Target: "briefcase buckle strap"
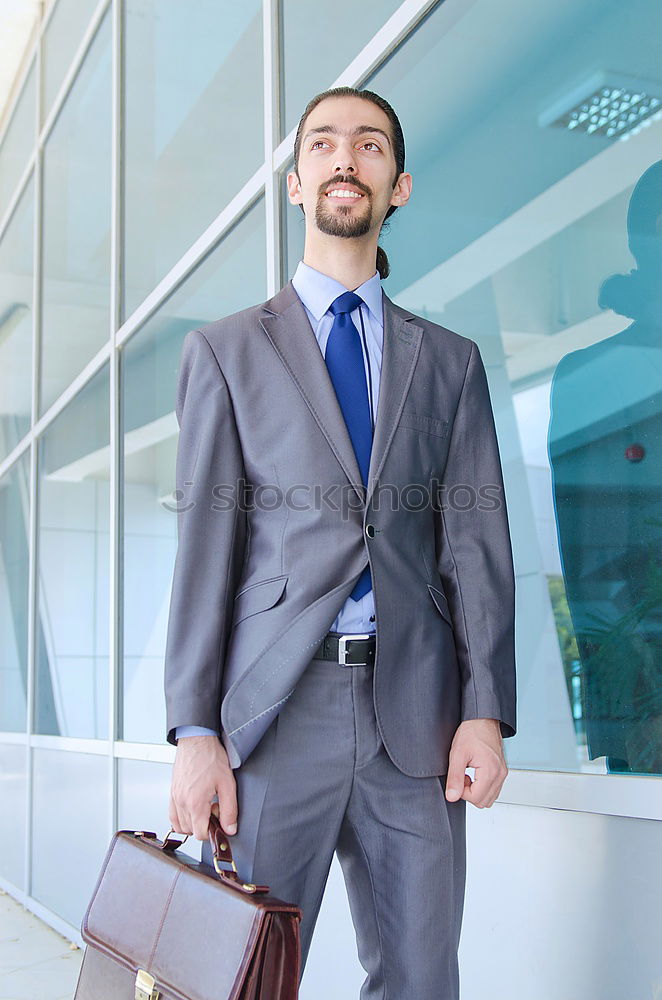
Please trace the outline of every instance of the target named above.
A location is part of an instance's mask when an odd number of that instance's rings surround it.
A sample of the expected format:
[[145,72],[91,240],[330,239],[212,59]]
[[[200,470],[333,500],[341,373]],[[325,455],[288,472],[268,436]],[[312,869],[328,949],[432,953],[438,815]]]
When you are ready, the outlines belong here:
[[159,1000],[161,993],[155,986],[155,978],[145,970],[139,969],[136,976],[135,987],[135,1000]]

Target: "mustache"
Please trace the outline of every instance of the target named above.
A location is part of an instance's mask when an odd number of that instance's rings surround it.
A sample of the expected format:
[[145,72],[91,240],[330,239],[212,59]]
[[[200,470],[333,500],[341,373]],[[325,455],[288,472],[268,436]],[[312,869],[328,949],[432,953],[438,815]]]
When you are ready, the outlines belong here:
[[351,185],[364,194],[369,195],[371,192],[353,178],[340,178],[336,177],[323,188],[321,193],[325,193],[334,187],[340,184],[347,184]]

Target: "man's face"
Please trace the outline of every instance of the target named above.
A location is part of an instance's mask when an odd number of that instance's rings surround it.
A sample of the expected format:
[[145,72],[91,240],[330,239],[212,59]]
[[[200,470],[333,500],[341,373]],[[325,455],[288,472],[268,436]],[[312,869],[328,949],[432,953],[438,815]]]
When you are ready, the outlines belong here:
[[379,231],[390,204],[401,205],[408,201],[411,175],[402,173],[394,189],[393,184],[396,171],[395,158],[391,143],[391,126],[387,115],[371,102],[354,96],[326,98],[309,115],[304,127],[299,159],[300,184],[295,173],[291,171],[287,177],[290,199],[293,204],[303,204],[306,218],[315,220],[315,227],[324,234],[345,238],[359,238],[374,229]]

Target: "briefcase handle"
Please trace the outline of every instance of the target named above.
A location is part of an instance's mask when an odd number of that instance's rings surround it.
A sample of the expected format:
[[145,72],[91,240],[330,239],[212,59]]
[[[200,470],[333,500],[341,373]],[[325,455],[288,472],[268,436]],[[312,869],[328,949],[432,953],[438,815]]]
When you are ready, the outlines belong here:
[[[228,837],[223,830],[215,813],[211,813],[208,828],[209,838],[213,854],[213,861],[216,872],[223,881],[235,888],[247,893],[268,893],[270,889],[269,885],[250,883],[243,882],[239,877],[233,857]],[[175,840],[170,838],[170,834],[176,831],[171,827],[160,846],[163,851],[173,851],[182,846],[189,835],[184,835],[184,840]],[[230,863],[232,871],[219,867],[219,862]]]

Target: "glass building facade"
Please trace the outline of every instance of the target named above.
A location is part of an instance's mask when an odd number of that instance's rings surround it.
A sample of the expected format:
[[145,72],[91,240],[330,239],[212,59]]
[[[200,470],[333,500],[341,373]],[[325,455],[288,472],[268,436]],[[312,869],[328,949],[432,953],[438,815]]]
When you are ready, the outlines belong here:
[[0,882],[65,932],[77,930],[112,832],[123,827],[167,832],[172,747],[166,744],[162,673],[171,577],[177,541],[173,494],[177,432],[174,397],[181,344],[186,331],[268,298],[291,277],[303,252],[304,221],[299,207],[288,204],[286,183],[298,120],[311,96],[339,83],[374,90],[391,102],[403,125],[413,197],[382,230],[392,269],[383,286],[397,304],[477,341],[486,366],[503,462],[517,579],[518,734],[504,743],[510,774],[500,802],[648,820],[662,820],[662,138],[662,7],[653,0],[551,0],[366,2],[351,9],[352,31],[335,9],[311,11],[303,0],[177,3],[172,0],[59,0],[49,9],[0,139]]

